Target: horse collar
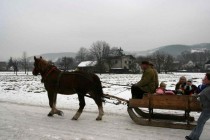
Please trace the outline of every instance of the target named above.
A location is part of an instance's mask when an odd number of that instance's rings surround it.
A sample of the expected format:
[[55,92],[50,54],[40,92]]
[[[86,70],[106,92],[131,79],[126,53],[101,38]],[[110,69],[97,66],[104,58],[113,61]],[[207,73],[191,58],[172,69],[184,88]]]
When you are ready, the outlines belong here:
[[50,70],[46,72],[47,73],[43,75],[41,82],[44,83],[48,76],[53,70],[57,69],[57,68],[53,66]]

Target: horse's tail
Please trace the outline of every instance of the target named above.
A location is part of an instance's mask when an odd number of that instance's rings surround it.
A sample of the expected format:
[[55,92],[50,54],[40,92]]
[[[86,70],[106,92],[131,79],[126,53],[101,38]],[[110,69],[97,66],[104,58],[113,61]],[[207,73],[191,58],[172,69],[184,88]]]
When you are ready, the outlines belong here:
[[95,82],[95,91],[98,92],[96,93],[100,95],[101,98],[103,95],[103,91],[102,84],[99,77],[95,74],[93,74],[93,78]]

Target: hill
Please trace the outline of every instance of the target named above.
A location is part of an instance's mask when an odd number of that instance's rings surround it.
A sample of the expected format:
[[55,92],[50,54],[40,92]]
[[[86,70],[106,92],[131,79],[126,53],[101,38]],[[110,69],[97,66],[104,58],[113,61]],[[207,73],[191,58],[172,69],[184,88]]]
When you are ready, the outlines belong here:
[[146,51],[137,52],[136,55],[139,56],[143,56],[150,55],[155,52],[158,51],[167,53],[172,55],[176,57],[177,56],[181,54],[181,53],[185,51],[189,51],[193,53],[194,52],[202,52],[206,50],[210,50],[210,43],[200,43],[202,44],[188,45],[183,45],[179,44],[175,45],[170,45],[164,46],[154,49]]
[[[44,59],[53,61],[54,62],[58,60],[59,58],[66,57],[73,57],[73,59],[76,55],[76,53],[72,52],[64,52],[60,53],[47,53],[39,55],[35,55],[38,57],[38,56],[42,56]],[[33,61],[33,56],[29,58],[31,62],[32,61]]]

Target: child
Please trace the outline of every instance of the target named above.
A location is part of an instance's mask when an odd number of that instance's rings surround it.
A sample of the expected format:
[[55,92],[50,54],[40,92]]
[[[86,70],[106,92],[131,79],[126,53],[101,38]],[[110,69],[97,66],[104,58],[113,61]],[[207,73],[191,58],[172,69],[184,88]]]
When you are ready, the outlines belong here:
[[197,89],[197,86],[193,85],[193,81],[194,80],[190,79],[188,80],[187,81],[187,82],[184,88],[184,95],[194,95],[192,94],[196,93]]
[[166,90],[166,84],[163,82],[161,82],[160,85],[160,87],[156,89],[156,94],[159,95],[167,94],[170,95],[174,95],[174,93],[172,91],[168,90]]
[[186,81],[187,83],[186,77],[182,76],[181,76],[178,83],[176,85],[175,90],[176,94],[177,94],[181,95],[179,94],[183,95],[184,93],[184,88],[186,85]]
[[198,94],[206,88],[207,86],[204,82],[204,78],[202,81],[202,84],[198,86],[197,90],[197,94]]

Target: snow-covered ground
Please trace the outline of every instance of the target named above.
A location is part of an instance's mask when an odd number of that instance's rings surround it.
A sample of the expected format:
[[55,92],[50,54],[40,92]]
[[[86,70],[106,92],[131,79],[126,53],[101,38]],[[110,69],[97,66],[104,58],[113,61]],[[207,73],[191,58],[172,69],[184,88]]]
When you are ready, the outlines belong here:
[[[97,115],[98,110],[93,100],[86,97],[86,106],[84,112],[79,120],[73,123],[70,119],[78,108],[78,100],[76,95],[67,96],[65,95],[58,95],[57,103],[57,107],[66,113],[64,117],[57,117],[51,118],[45,117],[50,110],[48,106],[48,100],[47,95],[42,83],[40,81],[41,78],[21,73],[17,76],[10,72],[1,72],[0,77],[0,139],[75,139],[143,139],[158,139],[162,140],[171,139],[181,139],[191,131],[184,130],[178,130],[141,126],[134,124],[129,117],[127,113],[127,105],[115,105],[107,103],[104,106],[105,115],[102,122],[98,122],[94,121]],[[127,99],[131,97],[129,85],[136,83],[141,78],[141,74],[103,74],[99,76],[103,84],[103,89],[105,94],[109,94],[121,97]],[[195,85],[200,85],[205,73],[173,73],[171,74],[160,74],[159,77],[160,82],[163,81],[167,84],[167,89],[174,89],[179,77],[184,75],[189,79],[193,79]],[[210,131],[210,125],[208,121],[202,137],[203,140],[209,139],[210,135],[206,130]],[[113,84],[128,85],[128,86],[124,86],[112,85]],[[193,113],[197,118],[200,113]],[[170,113],[176,113],[178,112],[172,111]],[[84,130],[88,128],[88,131]],[[57,128],[59,132],[56,132]]]

